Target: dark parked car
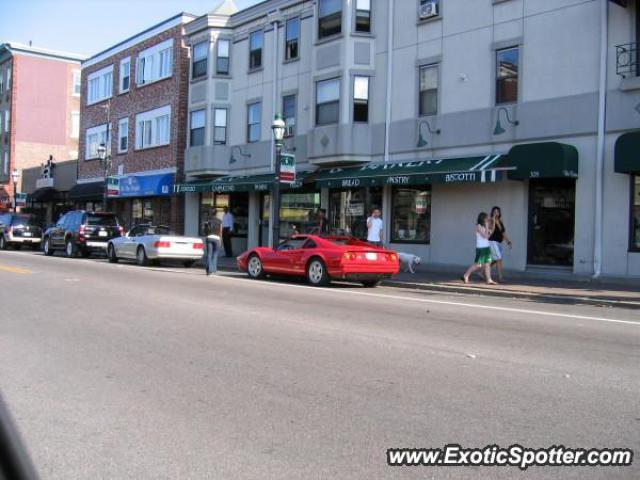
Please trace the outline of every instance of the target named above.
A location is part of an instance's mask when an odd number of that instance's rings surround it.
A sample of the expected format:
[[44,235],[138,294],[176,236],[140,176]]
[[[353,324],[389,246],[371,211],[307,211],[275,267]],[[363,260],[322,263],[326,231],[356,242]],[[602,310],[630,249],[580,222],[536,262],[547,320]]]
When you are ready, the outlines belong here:
[[28,246],[32,248],[38,248],[41,242],[42,228],[40,223],[35,216],[26,214],[14,213],[0,214],[0,251],[12,246],[18,248],[24,246]]
[[43,252],[47,255],[52,255],[55,250],[63,250],[67,257],[74,257],[78,255],[87,256],[92,252],[98,251],[106,252],[108,241],[123,234],[123,228],[115,214],[98,212],[71,211],[61,216],[57,223],[46,230],[43,236]]

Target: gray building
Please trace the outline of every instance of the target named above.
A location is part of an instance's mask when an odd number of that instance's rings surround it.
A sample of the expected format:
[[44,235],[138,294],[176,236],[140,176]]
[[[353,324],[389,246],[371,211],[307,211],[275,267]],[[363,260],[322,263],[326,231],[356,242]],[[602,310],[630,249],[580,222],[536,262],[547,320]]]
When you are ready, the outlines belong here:
[[187,148],[185,158],[186,183],[174,187],[185,196],[185,233],[195,235],[217,207],[229,206],[235,215],[234,253],[256,244],[269,244],[270,191],[274,159],[270,127],[275,113],[283,113],[289,130],[284,149],[295,154],[299,181],[283,193],[281,236],[313,227],[319,207],[327,210],[332,231],[364,237],[367,213],[373,207],[382,208],[386,241],[392,249],[420,254],[425,263],[462,266],[472,262],[474,253],[474,224],[478,213],[500,205],[513,249],[505,251],[506,266],[513,269],[555,269],[583,275],[640,276],[640,84],[637,47],[640,37],[638,0],[316,0],[270,0],[241,11],[227,0],[214,11],[187,24],[186,33],[191,52]]

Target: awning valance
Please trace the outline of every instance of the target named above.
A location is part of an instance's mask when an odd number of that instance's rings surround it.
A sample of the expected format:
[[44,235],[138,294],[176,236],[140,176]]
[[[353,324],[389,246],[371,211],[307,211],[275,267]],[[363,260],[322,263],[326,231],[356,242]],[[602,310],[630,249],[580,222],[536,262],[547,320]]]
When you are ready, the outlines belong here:
[[44,188],[40,188],[35,190],[30,196],[30,200],[33,202],[46,202],[58,200],[61,196],[60,192],[58,192],[55,188],[51,187],[46,187]]
[[640,173],[640,129],[622,134],[617,140],[615,146],[615,172],[620,173]]
[[68,198],[72,200],[84,200],[97,199],[101,198],[104,194],[104,182],[97,182],[77,184],[71,188],[68,194]]
[[[274,183],[274,174],[263,174],[265,175],[243,176],[228,176],[222,177],[206,182],[201,181],[174,185],[174,193],[194,193],[215,192],[219,193],[232,192],[251,192],[270,191]],[[311,172],[298,172],[296,178],[296,182],[289,184],[282,183],[280,188],[289,189],[298,189],[302,187],[305,180],[309,178]]]
[[574,146],[556,142],[538,143],[517,145],[511,148],[508,155],[502,163],[504,166],[513,167],[508,174],[508,178],[514,180],[523,180],[533,178],[578,178],[578,152]]
[[332,188],[343,188],[385,185],[414,185],[434,183],[453,183],[490,182],[498,180],[502,175],[501,171],[497,167],[503,156],[496,154],[484,156],[386,163],[382,162],[376,162],[356,167],[336,168],[319,172],[316,177],[317,186]]

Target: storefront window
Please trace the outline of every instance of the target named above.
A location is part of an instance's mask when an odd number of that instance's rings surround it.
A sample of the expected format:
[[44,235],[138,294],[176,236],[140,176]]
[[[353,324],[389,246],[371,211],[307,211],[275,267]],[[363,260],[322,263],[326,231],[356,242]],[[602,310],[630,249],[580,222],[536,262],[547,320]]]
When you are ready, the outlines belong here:
[[238,237],[246,237],[248,233],[248,193],[242,192],[227,194],[209,192],[201,194],[200,200],[199,217],[199,234],[204,236],[204,225],[213,218],[213,212],[215,207],[217,217],[221,222],[223,216],[225,207],[229,208],[234,217],[234,229],[233,236]]
[[414,188],[402,187],[397,187],[392,190],[392,205],[391,234],[392,242],[403,243],[430,243],[431,202],[431,191],[429,187],[418,187]]
[[[293,234],[310,232],[317,224],[318,213],[320,208],[320,192],[286,192],[281,194],[280,223],[280,237],[285,238]],[[264,243],[268,238],[268,233],[270,213],[270,195],[266,194],[263,199],[262,204],[262,222],[263,226],[266,230],[262,232]]]
[[630,250],[636,251],[640,251],[640,175],[634,175],[632,178],[632,192],[631,217],[631,241]]
[[332,234],[349,235],[362,239],[366,239],[367,235],[366,221],[372,209],[382,209],[382,187],[372,187],[370,188],[362,188],[330,191],[329,222]]

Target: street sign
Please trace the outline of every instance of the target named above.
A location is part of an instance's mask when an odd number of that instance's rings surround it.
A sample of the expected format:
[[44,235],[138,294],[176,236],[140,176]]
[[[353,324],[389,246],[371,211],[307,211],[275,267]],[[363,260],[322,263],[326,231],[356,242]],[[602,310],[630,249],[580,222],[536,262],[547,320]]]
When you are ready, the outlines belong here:
[[296,180],[295,156],[291,154],[281,154],[280,173],[280,183],[294,183]]
[[110,176],[112,177],[107,177],[107,196],[119,196],[120,192],[120,182],[118,177],[116,177]]
[[26,207],[27,203],[27,194],[25,193],[16,193],[15,195],[16,207]]

